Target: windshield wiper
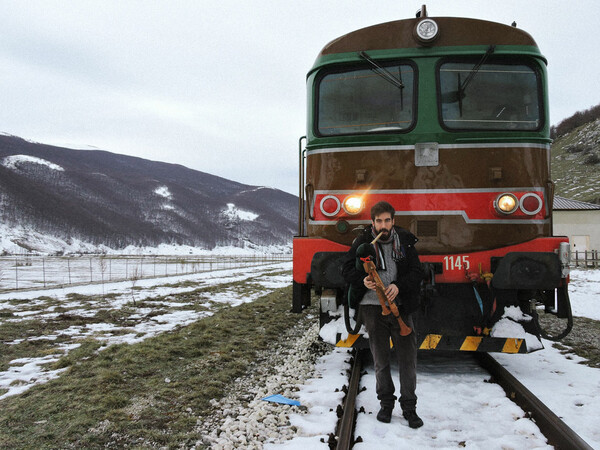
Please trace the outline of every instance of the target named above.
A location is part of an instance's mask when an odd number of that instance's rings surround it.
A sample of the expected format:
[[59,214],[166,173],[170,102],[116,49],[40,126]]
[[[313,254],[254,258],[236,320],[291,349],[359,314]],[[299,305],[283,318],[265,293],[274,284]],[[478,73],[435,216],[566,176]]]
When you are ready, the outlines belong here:
[[490,45],[486,52],[476,65],[472,68],[469,74],[465,80],[461,84],[460,73],[457,73],[457,87],[458,91],[457,93],[459,108],[460,117],[462,117],[462,101],[465,96],[465,90],[474,77],[481,67],[487,60],[491,54],[495,51],[495,45]]
[[381,66],[375,61],[365,52],[359,52],[359,56],[369,62],[373,67],[372,71],[396,87],[400,89],[400,94],[401,110],[403,110],[403,90],[405,86],[401,78],[401,69],[399,66],[399,74],[400,78],[395,77],[389,70]]

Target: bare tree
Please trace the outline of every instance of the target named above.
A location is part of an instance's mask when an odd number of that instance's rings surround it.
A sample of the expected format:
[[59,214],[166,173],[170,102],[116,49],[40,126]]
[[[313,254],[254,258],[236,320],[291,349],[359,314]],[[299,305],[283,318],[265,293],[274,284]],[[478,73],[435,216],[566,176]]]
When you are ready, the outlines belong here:
[[99,264],[101,273],[102,293],[103,300],[105,298],[104,281],[104,275],[107,269],[106,255],[101,255],[99,260]]
[[135,293],[135,287],[137,283],[137,282],[140,278],[139,271],[137,266],[135,266],[131,273],[130,282],[131,280],[131,293],[134,307],[135,305],[136,307],[136,301],[134,291]]

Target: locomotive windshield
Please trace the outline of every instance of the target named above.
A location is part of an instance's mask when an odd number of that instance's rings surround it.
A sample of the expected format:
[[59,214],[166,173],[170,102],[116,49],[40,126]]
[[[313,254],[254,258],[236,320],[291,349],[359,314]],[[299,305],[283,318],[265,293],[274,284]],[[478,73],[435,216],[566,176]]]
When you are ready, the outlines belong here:
[[448,129],[479,130],[520,130],[527,131],[538,130],[541,126],[540,83],[536,71],[531,67],[524,64],[518,65],[494,63],[483,64],[477,69],[472,62],[447,62],[439,65],[439,88],[441,103],[441,120]]
[[414,117],[413,97],[414,91],[414,72],[412,66],[405,64],[382,65],[383,71],[375,69],[360,69],[329,73],[321,78],[318,85],[318,112],[317,125],[319,134],[325,136],[407,130],[413,125]]

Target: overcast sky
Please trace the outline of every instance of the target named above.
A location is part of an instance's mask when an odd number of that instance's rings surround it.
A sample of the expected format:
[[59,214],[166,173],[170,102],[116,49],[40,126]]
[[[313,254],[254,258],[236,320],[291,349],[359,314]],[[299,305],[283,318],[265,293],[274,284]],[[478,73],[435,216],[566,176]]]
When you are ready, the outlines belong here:
[[574,113],[600,103],[598,83],[600,36],[598,29],[600,4],[597,0],[575,1],[546,0],[416,1],[293,0],[231,1],[227,0],[165,1],[98,0],[94,1],[0,1],[0,132],[54,145],[91,146],[109,151],[178,164],[248,184],[270,186],[297,194],[297,139],[305,133],[305,76],[322,47],[331,40],[350,31],[378,23],[411,17],[424,2],[430,16],[472,17],[510,24],[513,20],[532,35],[549,62],[551,124],[555,124]]

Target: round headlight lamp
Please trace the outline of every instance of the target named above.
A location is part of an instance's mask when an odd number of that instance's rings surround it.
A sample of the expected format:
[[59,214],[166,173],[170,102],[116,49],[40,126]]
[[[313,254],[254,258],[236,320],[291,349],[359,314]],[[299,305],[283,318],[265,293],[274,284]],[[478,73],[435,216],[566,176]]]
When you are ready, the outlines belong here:
[[425,18],[417,23],[414,29],[414,35],[417,40],[421,43],[425,45],[430,44],[435,41],[439,34],[439,29],[438,25],[433,19]]
[[511,214],[515,212],[519,207],[519,203],[517,197],[513,194],[508,193],[504,193],[499,196],[494,203],[495,208],[499,213],[504,214]]
[[350,215],[356,215],[360,213],[364,208],[364,200],[359,196],[352,195],[345,198],[342,205],[345,212]]
[[522,212],[528,215],[534,215],[541,211],[543,204],[542,200],[540,196],[534,193],[527,193],[521,197],[520,204],[520,208]]
[[332,217],[339,213],[341,207],[340,202],[335,196],[331,195],[327,195],[321,200],[320,205],[321,212],[328,217]]

